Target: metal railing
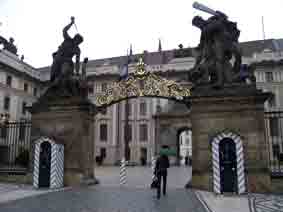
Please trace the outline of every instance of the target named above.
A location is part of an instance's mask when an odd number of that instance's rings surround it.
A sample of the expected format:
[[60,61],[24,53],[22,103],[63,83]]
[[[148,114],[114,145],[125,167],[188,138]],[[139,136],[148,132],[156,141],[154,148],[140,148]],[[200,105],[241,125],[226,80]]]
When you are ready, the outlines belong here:
[[30,155],[31,141],[31,121],[7,122],[9,121],[0,123],[0,173],[27,173],[30,159],[29,157]]
[[265,123],[266,137],[268,146],[269,158],[269,165],[271,177],[283,177],[283,111],[268,111],[270,112],[265,112]]

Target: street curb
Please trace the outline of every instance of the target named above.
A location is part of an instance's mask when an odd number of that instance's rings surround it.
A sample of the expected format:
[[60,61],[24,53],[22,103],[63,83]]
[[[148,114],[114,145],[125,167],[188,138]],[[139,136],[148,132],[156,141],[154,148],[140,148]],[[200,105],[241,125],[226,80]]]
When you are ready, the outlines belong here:
[[195,190],[192,192],[194,192],[196,196],[199,201],[204,207],[208,212],[213,212],[209,207],[203,197],[201,193]]
[[[30,190],[16,190],[9,192],[6,193],[6,195],[9,195],[10,192],[11,197],[6,199],[4,198],[1,199],[1,195],[0,198],[0,205],[1,205],[12,202],[13,201],[19,200],[31,197],[34,197],[50,193],[64,191],[72,189],[72,187],[63,187],[65,188],[53,189],[45,189],[47,190],[40,189],[34,189],[34,188]],[[31,193],[28,193],[29,192]]]

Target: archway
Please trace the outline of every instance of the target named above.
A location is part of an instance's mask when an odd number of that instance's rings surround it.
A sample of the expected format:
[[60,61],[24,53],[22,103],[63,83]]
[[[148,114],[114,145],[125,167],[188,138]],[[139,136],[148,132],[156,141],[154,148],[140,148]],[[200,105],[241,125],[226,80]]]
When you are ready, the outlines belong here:
[[[160,98],[170,100],[170,105],[177,105],[182,107],[181,113],[179,110],[179,115],[174,117],[174,119],[169,122],[178,124],[174,128],[168,127],[160,127],[160,123],[157,117],[159,115],[153,117],[154,127],[152,127],[156,133],[153,134],[152,138],[155,144],[146,149],[141,146],[139,147],[140,153],[131,147],[130,155],[136,157],[139,153],[143,157],[146,153],[151,152],[150,156],[147,158],[150,163],[152,156],[156,156],[162,143],[161,140],[165,140],[160,137],[160,130],[164,129],[166,135],[173,135],[171,141],[173,142],[173,146],[177,149],[178,140],[177,137],[179,133],[178,129],[182,129],[182,130],[190,128],[188,118],[189,106],[189,100],[186,98],[190,97],[190,92],[191,84],[187,84],[186,87],[180,85],[174,81],[165,79],[146,70],[145,68],[145,64],[140,60],[134,73],[130,74],[127,79],[116,82],[102,94],[97,95],[95,98],[95,103],[101,111],[105,108],[117,103],[121,102],[126,105],[122,105],[126,111],[127,101],[138,98],[143,99],[144,97],[149,98]],[[127,158],[126,145],[129,145],[127,140],[124,147],[122,147],[122,151],[124,151],[124,157]],[[125,138],[123,132],[121,138]],[[120,160],[122,159],[120,150]],[[167,139],[168,136],[164,135]],[[122,130],[124,130],[122,126]]]
[[[170,102],[175,102],[183,107],[182,112],[187,113],[189,109],[190,103],[189,98],[191,94],[190,90],[193,84],[187,83],[184,85],[180,85],[174,81],[165,79],[157,75],[150,72],[146,67],[141,58],[137,64],[135,71],[127,76],[127,78],[113,83],[105,92],[97,95],[94,102],[98,110],[102,112],[106,110],[104,109],[119,102],[125,101],[125,109],[124,113],[129,112],[129,103],[130,99],[143,98],[158,98],[170,100]],[[131,154],[127,143],[131,136],[124,132],[124,139],[126,140],[125,151],[124,155],[127,160]],[[125,129],[129,129],[128,122],[128,117],[126,114],[125,119]],[[156,145],[150,150],[156,154],[157,150]],[[140,149],[141,154],[145,154],[145,149]],[[175,138],[171,140],[175,140]],[[157,138],[154,140],[158,140]]]
[[103,94],[97,95],[94,103],[99,109],[99,107],[103,108],[127,99],[133,98],[144,97],[153,97],[164,98],[185,104],[189,107],[189,101],[186,101],[186,98],[190,97],[191,93],[190,91],[192,84],[190,83],[186,85],[180,85],[174,81],[163,78],[146,70],[146,66],[140,57],[140,59],[134,73],[129,75],[126,79],[116,82],[109,88]]
[[177,132],[177,144],[178,150],[177,148],[177,153],[179,156],[179,161],[178,159],[179,165],[191,165],[192,149],[192,129],[188,127],[182,127],[184,128],[180,128]]

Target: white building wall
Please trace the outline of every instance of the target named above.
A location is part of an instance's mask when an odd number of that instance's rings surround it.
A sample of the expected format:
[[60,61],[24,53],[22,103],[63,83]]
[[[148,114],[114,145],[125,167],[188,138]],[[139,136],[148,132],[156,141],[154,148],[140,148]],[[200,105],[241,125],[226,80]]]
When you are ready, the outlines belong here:
[[[0,51],[0,62],[4,61],[10,66],[20,72],[26,73],[35,80],[30,80],[25,77],[19,77],[9,73],[12,77],[12,88],[7,88],[6,83],[6,77],[8,72],[0,67],[0,113],[3,113],[3,99],[5,95],[9,95],[11,99],[10,113],[13,120],[19,120],[22,118],[31,118],[28,113],[24,116],[22,113],[22,102],[25,101],[29,105],[37,99],[33,95],[33,88],[37,86],[37,93],[41,91],[39,79],[48,80],[50,76],[50,72],[48,68],[42,71],[39,71],[20,61],[15,57],[6,52]],[[155,123],[152,117],[156,112],[156,106],[160,105],[163,113],[167,111],[169,102],[165,99],[149,98],[138,98],[129,100],[132,112],[129,121],[132,127],[132,140],[130,144],[132,161],[139,162],[140,156],[140,151],[141,147],[147,148],[147,158],[149,162],[155,142]],[[96,115],[95,120],[95,137],[96,155],[100,154],[100,148],[107,148],[107,156],[105,162],[112,165],[116,160],[120,160],[124,153],[124,121],[125,115],[124,113],[125,101],[120,103],[120,110],[118,110],[118,104],[108,107],[106,115],[100,114]],[[258,87],[275,94],[276,104],[274,108],[270,108],[266,103],[266,108],[271,110],[276,109],[281,110],[283,106],[283,69],[278,67],[271,69],[264,68],[262,69],[257,69],[255,73]],[[108,74],[119,73],[119,67],[106,62],[105,64],[99,67],[87,67],[87,75],[94,75],[103,74],[107,77],[100,77],[98,81],[95,77],[93,83],[94,93],[88,97],[93,101],[97,93],[101,92],[102,84],[107,83],[109,87],[113,80],[107,78]],[[149,70],[153,72],[166,72],[169,70],[182,71],[191,69],[196,61],[191,57],[189,58],[177,58],[172,60],[167,64],[159,64],[148,66]],[[279,60],[283,58],[277,54],[266,51],[260,54],[256,54],[250,58],[243,58],[243,61],[248,64],[265,59]],[[148,141],[144,142],[140,142],[140,135],[139,128],[141,123],[146,123],[148,128]],[[99,140],[100,134],[99,130],[102,123],[107,123],[107,127],[108,131],[107,135],[108,139],[106,143]],[[140,115],[140,102],[144,100],[147,104],[147,113],[144,117]],[[268,71],[273,72],[274,82],[265,82],[265,72]],[[132,73],[135,69],[135,64],[130,64],[129,72]],[[28,92],[23,91],[25,81],[29,86]],[[120,118],[120,122],[118,125],[118,112]],[[172,80],[177,80],[177,78],[172,77]],[[119,153],[117,156],[117,149]]]

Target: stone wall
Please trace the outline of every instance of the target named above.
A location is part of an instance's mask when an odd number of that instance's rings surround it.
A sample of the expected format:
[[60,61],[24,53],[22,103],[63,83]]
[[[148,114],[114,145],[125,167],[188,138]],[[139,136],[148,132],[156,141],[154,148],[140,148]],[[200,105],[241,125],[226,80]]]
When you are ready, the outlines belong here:
[[270,181],[268,169],[268,160],[267,145],[265,141],[264,128],[264,110],[263,105],[268,95],[257,91],[228,94],[223,90],[210,96],[204,94],[193,97],[192,102],[191,118],[192,126],[192,170],[193,174],[192,181],[192,186],[203,189],[212,190],[213,179],[212,174],[212,167],[211,140],[220,133],[226,130],[234,133],[240,136],[243,143],[245,172],[248,179],[246,183],[247,188],[259,192],[266,191],[270,186]]
[[39,111],[33,112],[32,116],[33,134],[33,138],[44,136],[51,138],[57,143],[64,145],[64,181],[65,185],[75,185],[83,183],[84,180],[94,178],[94,138],[94,126],[93,115],[90,110],[90,105],[82,105],[76,104],[54,105]]

